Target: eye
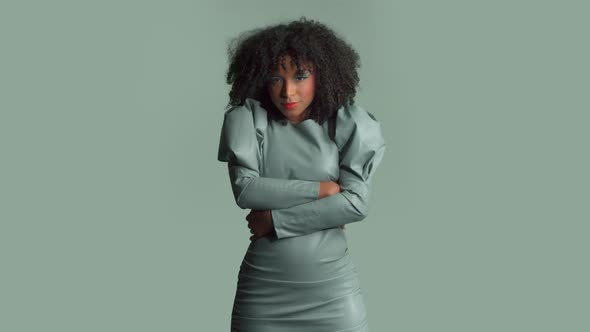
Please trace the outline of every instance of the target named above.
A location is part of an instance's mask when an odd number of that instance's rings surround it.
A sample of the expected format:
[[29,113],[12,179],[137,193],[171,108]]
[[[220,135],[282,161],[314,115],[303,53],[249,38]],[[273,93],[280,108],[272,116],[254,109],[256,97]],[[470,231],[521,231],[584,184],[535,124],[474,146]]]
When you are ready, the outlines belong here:
[[268,79],[268,83],[271,84],[275,84],[281,81],[281,79],[282,78],[274,76],[276,77],[271,77]]
[[300,81],[302,81],[306,79],[310,76],[310,72],[307,70],[300,70],[295,73],[295,80]]

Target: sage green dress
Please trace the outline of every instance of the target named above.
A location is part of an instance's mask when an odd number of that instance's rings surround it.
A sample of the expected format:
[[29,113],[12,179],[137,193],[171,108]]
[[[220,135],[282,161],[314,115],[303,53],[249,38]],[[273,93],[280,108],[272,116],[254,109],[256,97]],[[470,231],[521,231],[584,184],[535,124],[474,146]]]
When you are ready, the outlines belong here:
[[[227,162],[232,189],[237,205],[243,209],[271,210],[276,234],[250,242],[240,267],[231,320],[231,332],[355,332],[368,331],[367,315],[355,267],[349,256],[345,231],[339,225],[360,221],[367,216],[371,179],[384,154],[385,145],[380,126],[374,116],[357,106],[344,107],[338,110],[335,123],[335,134],[331,140],[328,130],[328,120],[322,126],[310,118],[297,124],[268,120],[266,111],[257,100],[247,99],[244,105],[232,108],[225,113],[217,160]],[[319,181],[338,181],[341,187],[341,193],[318,200]],[[235,220],[236,227],[246,227],[246,220]]]

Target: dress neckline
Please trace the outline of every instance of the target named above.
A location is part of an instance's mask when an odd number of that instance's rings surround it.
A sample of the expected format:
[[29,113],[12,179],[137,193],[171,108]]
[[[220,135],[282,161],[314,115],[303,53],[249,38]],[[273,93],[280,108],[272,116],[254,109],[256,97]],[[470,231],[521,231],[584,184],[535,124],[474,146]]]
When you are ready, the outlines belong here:
[[313,119],[309,118],[306,119],[301,121],[297,123],[292,122],[288,120],[287,119],[287,123],[293,126],[297,126],[301,125],[306,122],[313,121]]

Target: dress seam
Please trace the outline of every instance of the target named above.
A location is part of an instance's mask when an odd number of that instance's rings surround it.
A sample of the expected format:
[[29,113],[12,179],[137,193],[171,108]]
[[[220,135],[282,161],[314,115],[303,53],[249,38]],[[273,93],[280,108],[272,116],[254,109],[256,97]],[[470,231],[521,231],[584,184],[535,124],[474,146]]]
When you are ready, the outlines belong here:
[[300,281],[286,280],[282,280],[263,278],[251,276],[247,274],[243,273],[239,273],[237,277],[244,277],[254,279],[274,282],[283,283],[297,283],[306,284],[317,283],[334,280],[337,279],[349,276],[352,274],[357,274],[357,272],[356,267],[348,272],[337,276],[335,277],[326,279],[310,281]]

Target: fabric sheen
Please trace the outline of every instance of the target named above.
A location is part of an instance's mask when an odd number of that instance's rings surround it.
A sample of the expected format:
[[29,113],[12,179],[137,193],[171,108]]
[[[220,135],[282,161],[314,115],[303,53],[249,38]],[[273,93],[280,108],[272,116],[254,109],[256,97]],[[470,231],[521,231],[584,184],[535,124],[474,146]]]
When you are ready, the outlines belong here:
[[[276,233],[249,243],[240,268],[231,319],[231,332],[295,332],[299,331],[328,332],[368,332],[367,316],[355,266],[349,256],[345,232],[339,225],[360,221],[367,216],[372,175],[382,160],[385,148],[380,126],[373,115],[356,106],[344,107],[337,111],[334,141],[329,137],[327,120],[322,126],[310,119],[297,124],[268,121],[266,112],[255,99],[247,99],[245,105],[232,108],[225,113],[218,153],[218,161],[227,162],[232,191],[237,204],[242,209],[271,210]],[[337,181],[341,187],[341,193],[318,200],[319,181]]]

